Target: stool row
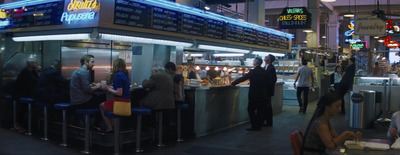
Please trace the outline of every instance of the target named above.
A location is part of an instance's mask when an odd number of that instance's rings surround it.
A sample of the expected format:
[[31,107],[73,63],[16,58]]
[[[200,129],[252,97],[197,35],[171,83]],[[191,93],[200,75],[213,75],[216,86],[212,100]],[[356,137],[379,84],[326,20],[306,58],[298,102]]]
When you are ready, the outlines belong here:
[[[41,102],[37,102],[33,99],[28,97],[20,98],[20,102],[24,104],[28,104],[28,130],[26,135],[32,135],[31,130],[31,106],[34,102],[38,106],[43,107],[44,115],[44,132],[42,140],[48,140],[47,135],[47,128],[48,124],[47,119],[47,107],[51,106],[51,103]],[[132,114],[137,116],[136,135],[136,152],[144,152],[141,148],[141,127],[142,115],[151,115],[151,110],[147,108],[136,107],[131,109],[132,110]],[[95,115],[99,113],[99,108],[94,108],[92,109],[76,109],[75,113],[85,115],[85,133],[84,150],[80,153],[88,154],[90,153],[89,148],[89,118],[91,115]],[[72,105],[69,103],[58,103],[54,104],[54,110],[62,110],[63,115],[62,126],[62,142],[59,146],[67,146],[67,131],[66,112]],[[117,155],[119,154],[119,146],[120,148],[119,139],[119,118],[124,116],[114,115],[113,112],[105,111],[105,115],[113,119],[114,123],[114,154]],[[180,104],[176,105],[177,113],[177,141],[182,143],[183,139],[181,137],[181,109],[188,109],[188,104]],[[162,141],[162,118],[163,110],[156,110],[157,115],[159,120],[158,129],[158,146],[165,146]],[[14,128],[16,125],[16,102],[11,95],[6,95],[5,99],[13,102],[13,122]]]

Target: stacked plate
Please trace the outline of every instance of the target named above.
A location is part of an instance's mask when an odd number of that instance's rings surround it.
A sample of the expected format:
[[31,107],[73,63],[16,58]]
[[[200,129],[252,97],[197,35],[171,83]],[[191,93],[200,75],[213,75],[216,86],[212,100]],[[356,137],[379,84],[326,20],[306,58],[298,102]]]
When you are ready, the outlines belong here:
[[189,83],[190,86],[200,86],[200,84],[202,80],[192,79],[191,79]]

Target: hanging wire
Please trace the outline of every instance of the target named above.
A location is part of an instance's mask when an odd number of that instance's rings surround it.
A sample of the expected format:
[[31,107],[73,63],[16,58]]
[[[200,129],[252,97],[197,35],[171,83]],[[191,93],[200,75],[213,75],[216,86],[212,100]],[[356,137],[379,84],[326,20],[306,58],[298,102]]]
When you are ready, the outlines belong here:
[[289,7],[289,0],[287,0],[287,7]]

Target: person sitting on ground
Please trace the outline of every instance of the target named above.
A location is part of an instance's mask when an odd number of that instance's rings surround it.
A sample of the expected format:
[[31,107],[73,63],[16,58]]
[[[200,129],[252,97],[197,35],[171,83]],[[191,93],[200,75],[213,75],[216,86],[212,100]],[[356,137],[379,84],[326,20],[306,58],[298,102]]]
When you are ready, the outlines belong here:
[[393,143],[397,137],[398,137],[400,133],[398,129],[400,128],[400,111],[398,111],[392,114],[391,123],[389,127],[387,132],[387,136],[391,141]]
[[338,114],[341,110],[341,98],[334,93],[328,93],[320,98],[318,102],[317,107],[308,125],[306,130],[302,148],[302,154],[327,154],[326,149],[335,150],[337,147],[345,142],[345,140],[359,139],[363,136],[360,132],[346,131],[339,135],[333,127],[330,121],[330,119]]
[[[115,95],[113,96],[116,97],[121,98],[129,100],[130,98],[130,82],[128,74],[129,74],[128,70],[126,68],[126,64],[124,60],[120,58],[117,59],[113,61],[113,65],[112,72],[109,78],[109,81],[113,81],[112,86],[113,84],[113,88],[108,87],[110,86],[104,85],[104,90],[105,90]],[[99,108],[101,112],[103,118],[107,127],[108,128],[104,131],[107,133],[112,133],[113,129],[112,123],[110,118],[104,115],[104,111],[113,111],[114,100],[110,100],[100,104]]]

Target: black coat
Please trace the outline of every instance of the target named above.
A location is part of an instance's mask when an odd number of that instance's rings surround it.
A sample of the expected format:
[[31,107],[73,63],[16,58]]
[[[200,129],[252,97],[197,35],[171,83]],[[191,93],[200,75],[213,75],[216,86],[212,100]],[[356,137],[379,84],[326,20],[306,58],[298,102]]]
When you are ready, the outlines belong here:
[[38,80],[39,77],[37,72],[35,69],[31,70],[30,71],[28,67],[25,67],[20,73],[17,78],[16,83],[15,89],[13,92],[14,97],[18,98],[23,97],[33,97],[33,93],[36,88],[36,87]]
[[39,101],[43,101],[52,103],[59,102],[64,102],[68,101],[69,97],[69,81],[62,76],[60,71],[57,70],[52,67],[47,67],[49,68],[44,69],[41,74],[39,79],[38,82],[35,93],[35,99]]
[[269,79],[267,79],[267,95],[270,96],[274,96],[275,85],[277,80],[276,70],[273,64],[269,64],[266,70],[267,71],[267,75]]
[[267,76],[267,71],[266,71],[262,68],[259,66],[257,66],[248,73],[233,82],[232,83],[233,86],[248,79],[250,80],[250,86],[249,90],[248,99],[254,101],[258,102],[262,102],[262,103],[266,102],[266,95],[265,95],[267,92],[267,81],[269,81],[270,76]]

